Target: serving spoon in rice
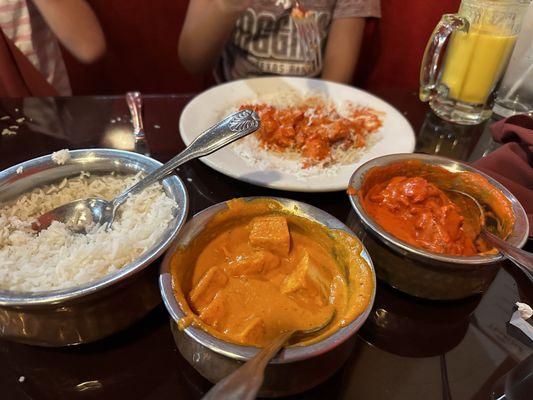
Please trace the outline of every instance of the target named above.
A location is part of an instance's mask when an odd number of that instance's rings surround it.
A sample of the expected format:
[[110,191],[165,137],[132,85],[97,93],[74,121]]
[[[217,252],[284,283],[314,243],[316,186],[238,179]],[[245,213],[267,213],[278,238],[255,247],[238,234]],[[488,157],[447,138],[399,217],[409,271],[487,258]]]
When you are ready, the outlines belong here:
[[63,205],[45,213],[38,217],[32,226],[34,230],[40,231],[50,226],[53,221],[63,222],[72,232],[85,234],[96,225],[105,225],[106,230],[111,227],[116,216],[118,208],[132,195],[140,192],[174,172],[175,168],[191,160],[208,155],[241,138],[256,131],[260,126],[260,118],[255,112],[249,109],[244,109],[230,115],[201,134],[179,154],[110,201],[100,198],[90,198],[82,199]]

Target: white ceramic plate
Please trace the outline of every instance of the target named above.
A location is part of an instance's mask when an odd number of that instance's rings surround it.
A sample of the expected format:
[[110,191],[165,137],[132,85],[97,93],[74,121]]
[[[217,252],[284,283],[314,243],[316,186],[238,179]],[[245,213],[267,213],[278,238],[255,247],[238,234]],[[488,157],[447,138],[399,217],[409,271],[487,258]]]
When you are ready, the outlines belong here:
[[368,160],[388,154],[413,152],[415,147],[415,135],[413,129],[403,115],[388,103],[364,91],[349,86],[321,80],[289,77],[267,77],[233,81],[210,89],[200,94],[188,103],[180,117],[180,130],[181,136],[186,145],[190,144],[199,134],[220,120],[231,108],[264,95],[269,96],[286,91],[298,92],[303,95],[318,92],[334,100],[338,107],[348,101],[360,106],[367,106],[385,113],[383,125],[379,130],[380,140],[365,151],[363,156],[354,163],[337,167],[333,173],[320,173],[304,177],[271,168],[267,169],[251,164],[240,156],[231,145],[201,159],[205,164],[226,175],[252,184],[284,190],[307,192],[321,192],[345,190],[352,174],[357,167]]

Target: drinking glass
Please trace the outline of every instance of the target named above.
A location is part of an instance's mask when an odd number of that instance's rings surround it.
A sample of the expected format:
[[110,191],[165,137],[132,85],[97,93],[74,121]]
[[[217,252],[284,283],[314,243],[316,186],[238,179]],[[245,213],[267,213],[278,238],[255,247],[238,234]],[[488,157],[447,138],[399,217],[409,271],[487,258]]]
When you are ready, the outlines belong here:
[[521,26],[522,18],[531,0],[463,0],[457,14],[445,14],[437,25],[430,38],[424,53],[420,75],[420,99],[429,103],[434,112],[443,119],[460,124],[471,125],[477,124],[490,117],[498,84],[507,65]]
[[519,35],[506,72],[500,86],[493,111],[497,114],[505,117],[521,113],[533,116],[533,3],[529,7],[522,24],[522,29]]

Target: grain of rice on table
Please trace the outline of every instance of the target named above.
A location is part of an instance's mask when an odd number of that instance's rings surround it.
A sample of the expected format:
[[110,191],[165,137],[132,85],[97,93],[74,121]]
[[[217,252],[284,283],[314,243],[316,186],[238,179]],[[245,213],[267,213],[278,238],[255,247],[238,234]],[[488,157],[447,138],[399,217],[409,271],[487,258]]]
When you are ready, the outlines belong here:
[[77,286],[96,280],[118,270],[138,257],[153,245],[160,238],[170,222],[178,205],[166,195],[161,184],[154,184],[140,193],[132,196],[121,206],[120,213],[111,230],[106,232],[104,226],[96,226],[86,235],[72,233],[63,223],[53,222],[49,228],[38,233],[32,230],[31,225],[38,216],[61,205],[80,198],[93,197],[101,197],[110,200],[137,181],[140,176],[124,176],[116,175],[94,176],[83,172],[77,177],[63,180],[58,184],[44,186],[33,190],[4,205],[0,205],[0,290],[22,291],[26,292],[56,290]]

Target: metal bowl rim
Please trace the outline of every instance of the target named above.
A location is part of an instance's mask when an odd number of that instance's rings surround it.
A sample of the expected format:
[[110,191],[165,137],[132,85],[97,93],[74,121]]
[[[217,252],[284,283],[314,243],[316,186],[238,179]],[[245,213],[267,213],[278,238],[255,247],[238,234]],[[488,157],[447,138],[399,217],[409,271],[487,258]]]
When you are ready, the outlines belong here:
[[[503,185],[490,176],[463,162],[440,156],[412,153],[399,153],[378,157],[364,163],[355,170],[350,179],[349,184],[352,188],[355,180],[360,179],[374,167],[382,167],[393,163],[411,160],[426,162],[437,161],[436,165],[449,170],[448,166],[452,163],[467,171],[479,174],[488,180],[488,182],[502,192],[511,203],[514,210],[518,211],[515,215],[515,225],[512,232],[518,234],[515,230],[518,223],[525,227],[524,231],[515,246],[522,247],[528,239],[529,225],[524,208],[512,193]],[[348,195],[350,203],[365,226],[387,244],[391,247],[400,249],[419,259],[429,259],[450,264],[483,265],[495,263],[501,261],[504,257],[501,253],[479,256],[473,256],[465,257],[461,256],[445,255],[429,252],[411,245],[397,238],[380,227],[364,210],[357,195]]]
[[[184,204],[179,207],[177,217],[178,222],[169,236],[144,253],[141,257],[127,264],[122,268],[99,279],[81,285],[63,289],[48,291],[25,292],[0,290],[0,306],[16,307],[50,305],[72,300],[92,294],[112,285],[123,281],[147,267],[168,248],[183,226],[187,217],[189,206],[189,200],[186,188],[182,180],[176,175],[170,175],[163,180],[176,187],[183,194]],[[122,150],[103,148],[69,150],[70,160],[79,161],[91,153],[102,158],[118,159],[136,161],[145,166],[153,165],[155,169],[164,164],[154,159],[138,153]],[[19,167],[26,168],[41,165],[57,165],[51,158],[51,153],[19,163],[0,172],[0,181],[14,174]]]
[[[367,250],[359,239],[362,247],[361,255],[368,264],[372,275],[373,289],[369,303],[363,312],[349,324],[319,342],[307,346],[286,348],[270,361],[270,364],[283,364],[308,359],[327,352],[331,350],[347,340],[355,334],[367,319],[370,313],[375,299],[377,282],[373,263]],[[180,245],[180,236],[185,234],[193,225],[198,218],[206,214],[221,211],[227,207],[227,202],[225,201],[213,205],[195,214],[179,234],[174,243],[165,256],[160,269],[159,285],[163,302],[169,313],[176,323],[185,315],[176,300],[173,291],[170,270],[170,262],[174,253]],[[254,347],[238,345],[224,341],[213,336],[201,329],[193,327],[188,327],[183,331],[195,341],[217,353],[230,358],[245,361],[256,355],[260,350]],[[285,207],[289,208],[291,204],[297,206],[298,211],[304,211],[302,215],[330,229],[338,229],[346,232],[353,236],[358,237],[345,224],[330,214],[318,208],[303,202],[285,198],[269,196],[251,196],[239,198],[245,201],[257,199],[271,199],[279,202]],[[305,214],[305,210],[314,214]]]

